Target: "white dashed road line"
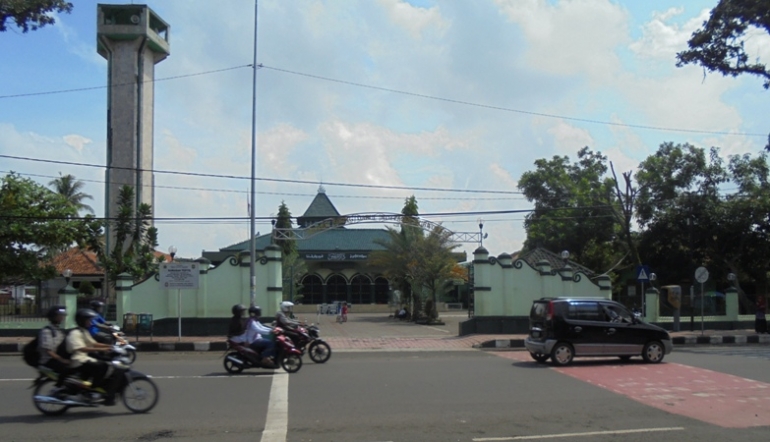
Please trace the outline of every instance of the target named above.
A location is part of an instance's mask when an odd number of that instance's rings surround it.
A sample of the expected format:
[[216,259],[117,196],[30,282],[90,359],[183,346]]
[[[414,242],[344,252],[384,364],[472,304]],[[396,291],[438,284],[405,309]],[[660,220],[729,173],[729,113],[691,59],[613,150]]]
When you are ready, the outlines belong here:
[[286,442],[288,427],[288,406],[289,374],[283,371],[275,373],[272,377],[272,382],[270,394],[269,405],[266,420],[265,428],[262,434],[261,442]]
[[568,433],[544,435],[518,436],[510,437],[473,438],[473,441],[478,442],[504,441],[527,440],[563,438],[585,437],[590,436],[613,435],[617,435],[639,433],[664,432],[673,431],[681,431],[686,429],[683,427],[666,427],[664,428],[630,429],[626,430],[603,431],[579,433]]

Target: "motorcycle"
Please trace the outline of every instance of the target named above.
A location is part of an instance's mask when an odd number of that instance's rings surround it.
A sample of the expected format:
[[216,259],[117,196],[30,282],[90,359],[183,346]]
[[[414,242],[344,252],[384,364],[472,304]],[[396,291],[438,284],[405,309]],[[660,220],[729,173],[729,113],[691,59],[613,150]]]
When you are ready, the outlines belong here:
[[[245,344],[238,343],[228,340],[226,354],[224,358],[224,367],[227,372],[235,374],[239,373],[248,368],[264,368],[273,369],[277,367],[264,366],[261,362],[262,358],[260,354]],[[280,327],[276,327],[273,332],[275,337],[276,349],[276,355],[275,359],[286,372],[291,373],[297,372],[302,366],[302,352],[296,348]]]
[[137,356],[136,353],[136,347],[128,343],[128,341],[125,337],[125,333],[121,331],[120,327],[116,325],[108,326],[112,338],[108,340],[103,340],[96,337],[97,341],[114,346],[116,345],[122,348],[126,351],[126,355],[129,359],[129,363],[132,364],[135,362]]
[[[60,388],[56,386],[60,374],[46,367],[38,367],[39,375],[33,382],[33,404],[43,414],[52,416],[64,414],[69,408],[78,407],[85,407],[94,408],[103,404],[106,391],[101,387],[94,388],[90,382],[71,376],[65,378]],[[109,355],[113,358],[110,362],[118,373],[113,373],[113,376],[120,376],[116,392],[120,397],[126,408],[135,413],[145,413],[149,411],[156,405],[159,398],[159,392],[157,386],[147,375],[131,369],[128,363],[128,358],[124,351],[118,347],[113,347],[113,352]]]
[[328,361],[331,356],[332,351],[328,343],[320,338],[320,329],[314,324],[311,325],[299,326],[290,333],[287,333],[291,338],[295,346],[301,351],[304,356],[306,350],[312,360],[316,363],[324,363]]

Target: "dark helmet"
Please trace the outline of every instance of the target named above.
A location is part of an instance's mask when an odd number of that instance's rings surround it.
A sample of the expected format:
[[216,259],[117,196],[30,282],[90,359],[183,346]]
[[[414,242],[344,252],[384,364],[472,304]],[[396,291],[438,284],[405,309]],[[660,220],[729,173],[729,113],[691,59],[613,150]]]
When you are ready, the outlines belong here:
[[262,313],[261,308],[258,306],[251,306],[248,310],[249,314],[257,317],[261,317]]
[[104,305],[104,303],[98,300],[93,300],[90,302],[90,306],[92,310],[99,311]]
[[235,316],[240,316],[246,309],[247,308],[243,305],[241,304],[237,304],[232,307],[232,314]]
[[54,322],[58,315],[66,315],[66,310],[65,306],[59,305],[55,305],[50,307],[47,313],[47,317],[49,321]]
[[78,326],[82,327],[86,327],[86,322],[90,319],[96,318],[99,315],[94,310],[90,309],[80,309],[76,312],[75,319]]

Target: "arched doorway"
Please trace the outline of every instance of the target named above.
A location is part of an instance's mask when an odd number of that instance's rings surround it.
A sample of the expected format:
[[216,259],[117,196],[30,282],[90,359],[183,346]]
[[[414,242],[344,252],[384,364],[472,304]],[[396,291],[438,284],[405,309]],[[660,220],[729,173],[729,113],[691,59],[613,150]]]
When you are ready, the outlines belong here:
[[371,290],[372,284],[370,278],[364,275],[356,275],[351,281],[350,288],[351,286],[351,293],[350,302],[360,304],[367,304],[371,303]]
[[323,303],[323,284],[321,278],[316,275],[307,275],[301,280],[302,287],[299,293],[303,295],[302,304],[319,304]]
[[334,301],[347,301],[347,282],[344,277],[338,274],[334,274],[329,277],[326,282],[327,296],[326,300],[330,303]]
[[377,304],[388,304],[390,291],[389,284],[388,280],[384,277],[380,277],[375,278],[374,287],[374,302]]

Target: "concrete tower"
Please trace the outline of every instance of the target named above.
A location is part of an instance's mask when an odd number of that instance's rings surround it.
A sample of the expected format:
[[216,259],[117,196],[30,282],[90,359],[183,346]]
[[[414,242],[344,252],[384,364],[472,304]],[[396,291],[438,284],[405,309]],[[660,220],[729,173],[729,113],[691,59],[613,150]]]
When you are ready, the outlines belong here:
[[[107,156],[105,216],[109,219],[116,217],[119,191],[123,185],[133,186],[135,193],[134,207],[144,202],[154,207],[153,140],[154,98],[154,65],[163,60],[170,54],[169,43],[169,25],[165,22],[146,5],[127,5],[97,4],[97,52],[108,60],[108,105]],[[107,244],[109,250],[114,239],[108,227]]]

